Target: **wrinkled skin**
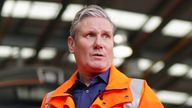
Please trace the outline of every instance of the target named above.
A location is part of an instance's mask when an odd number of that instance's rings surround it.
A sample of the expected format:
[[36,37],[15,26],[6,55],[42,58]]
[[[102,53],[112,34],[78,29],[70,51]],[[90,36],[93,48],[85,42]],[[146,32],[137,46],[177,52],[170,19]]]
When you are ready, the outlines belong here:
[[84,77],[91,78],[96,75],[107,70],[111,66],[113,58],[113,45],[114,47],[113,38],[113,25],[107,20],[103,18],[99,17],[86,17],[88,18],[84,18],[80,23],[78,23],[75,37],[69,36],[68,40],[68,44],[70,52],[74,54],[78,68],[79,72],[80,72],[80,76]]

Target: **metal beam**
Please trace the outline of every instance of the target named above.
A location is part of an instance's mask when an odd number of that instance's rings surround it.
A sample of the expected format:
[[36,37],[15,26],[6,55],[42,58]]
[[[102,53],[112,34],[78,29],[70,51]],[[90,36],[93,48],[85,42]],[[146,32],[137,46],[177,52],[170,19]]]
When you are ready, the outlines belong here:
[[38,38],[34,47],[36,50],[36,51],[35,55],[31,58],[27,60],[27,63],[32,64],[30,63],[34,63],[37,59],[38,55],[40,51],[45,45],[47,41],[48,41],[50,36],[51,36],[51,34],[54,30],[58,23],[60,22],[61,18],[62,15],[66,7],[69,3],[69,0],[61,0],[62,7],[59,12],[59,13],[55,19],[50,21],[46,27],[44,29],[38,36]]
[[134,41],[132,45],[132,47],[134,51],[134,53],[138,53],[136,52],[139,51],[150,38],[152,38],[152,37],[155,33],[159,33],[166,24],[171,20],[173,16],[172,16],[177,10],[184,2],[186,0],[177,0],[173,2],[171,6],[169,4],[169,7],[166,7],[166,8],[162,13],[160,16],[162,18],[162,22],[161,23],[153,32],[149,33],[141,32],[143,33],[139,34],[140,35],[136,37],[139,37],[135,40]]

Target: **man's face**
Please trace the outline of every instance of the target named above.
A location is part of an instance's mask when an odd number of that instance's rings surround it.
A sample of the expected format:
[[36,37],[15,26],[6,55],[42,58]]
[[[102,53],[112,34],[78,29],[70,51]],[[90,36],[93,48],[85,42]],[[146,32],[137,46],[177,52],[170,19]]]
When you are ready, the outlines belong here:
[[79,71],[88,72],[99,72],[106,71],[111,66],[113,58],[113,25],[107,20],[103,18],[99,17],[86,17],[88,18],[84,18],[77,26],[77,29],[76,34],[74,39],[70,36],[68,39],[68,43],[70,52],[74,54]]

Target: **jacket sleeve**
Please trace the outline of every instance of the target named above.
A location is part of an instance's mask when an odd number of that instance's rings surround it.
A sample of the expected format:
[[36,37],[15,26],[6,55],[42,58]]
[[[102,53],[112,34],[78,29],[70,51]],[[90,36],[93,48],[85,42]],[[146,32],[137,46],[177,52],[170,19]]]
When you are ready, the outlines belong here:
[[157,97],[153,91],[148,85],[146,81],[144,81],[144,82],[141,94],[140,103],[138,108],[164,108],[160,101]]

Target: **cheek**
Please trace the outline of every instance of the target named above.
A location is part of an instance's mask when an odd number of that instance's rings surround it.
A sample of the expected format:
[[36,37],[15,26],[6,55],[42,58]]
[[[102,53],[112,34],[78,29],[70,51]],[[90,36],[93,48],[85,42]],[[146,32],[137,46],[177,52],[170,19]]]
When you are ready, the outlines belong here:
[[84,57],[88,54],[90,49],[88,44],[84,43],[82,44],[77,44],[76,49],[76,53],[81,56]]
[[113,45],[112,48],[110,49],[111,55],[112,60],[114,56],[113,47]]
[[112,60],[114,56],[113,51],[113,47],[110,51],[111,53],[110,54],[110,58],[112,58]]
[[112,55],[113,55],[113,44],[109,44],[111,45],[107,47],[108,51],[109,54]]
[[108,47],[106,51],[108,52],[106,52],[108,57],[106,58],[111,59],[113,59],[113,47],[112,46]]

